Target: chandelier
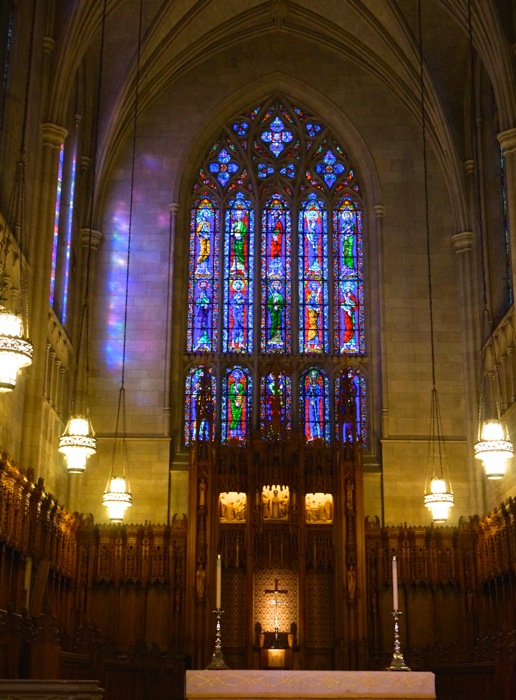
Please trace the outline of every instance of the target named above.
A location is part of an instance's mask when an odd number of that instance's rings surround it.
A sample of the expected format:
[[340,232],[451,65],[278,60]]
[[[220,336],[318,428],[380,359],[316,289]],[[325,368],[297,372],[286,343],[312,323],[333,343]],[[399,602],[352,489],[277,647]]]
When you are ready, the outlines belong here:
[[18,375],[21,370],[32,363],[33,348],[26,336],[26,326],[22,315],[9,307],[5,293],[0,296],[0,392],[10,392],[15,388]]
[[[431,258],[430,249],[430,237],[426,135],[426,124],[423,57],[421,9],[421,0],[418,4],[420,79],[422,135],[426,237],[426,252],[429,313],[432,382],[430,423],[424,503],[432,515],[433,522],[438,523],[444,522],[448,519],[450,510],[454,503],[454,498],[449,477],[447,478],[447,469],[445,455],[445,450],[435,373],[435,353],[433,307]],[[432,476],[428,482],[428,474]]]
[[[513,448],[505,422],[501,419],[499,378],[496,369],[496,361],[492,362],[495,368],[493,373],[486,373],[484,363],[485,353],[483,353],[481,363],[482,367],[481,386],[479,398],[478,437],[474,446],[475,458],[482,461],[487,479],[495,480],[503,478],[506,472],[508,461],[513,457]],[[492,380],[490,393],[494,406],[490,411],[491,417],[487,418],[488,411],[486,392],[484,386],[490,377]],[[493,342],[491,337],[490,345],[493,355],[494,351]]]

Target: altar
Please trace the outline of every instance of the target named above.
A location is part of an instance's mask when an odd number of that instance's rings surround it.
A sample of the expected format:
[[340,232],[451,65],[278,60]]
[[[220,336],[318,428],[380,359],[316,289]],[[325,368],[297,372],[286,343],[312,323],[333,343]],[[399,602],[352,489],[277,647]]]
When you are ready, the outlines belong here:
[[316,699],[321,700],[325,698],[339,699],[382,700],[388,699],[417,700],[427,699],[432,700],[436,698],[434,674],[429,672],[345,671],[296,671],[270,670],[266,671],[248,670],[204,670],[204,671],[186,671],[186,700],[227,700],[233,698],[237,700],[257,700],[264,697],[270,700],[281,700],[286,697],[292,700]]

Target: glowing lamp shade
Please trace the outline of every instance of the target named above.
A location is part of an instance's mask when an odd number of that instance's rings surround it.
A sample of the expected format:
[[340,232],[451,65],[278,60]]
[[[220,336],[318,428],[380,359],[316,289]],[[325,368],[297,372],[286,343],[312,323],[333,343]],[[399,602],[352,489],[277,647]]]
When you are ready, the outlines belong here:
[[424,503],[431,513],[434,522],[439,523],[445,522],[448,518],[450,509],[454,504],[454,494],[447,490],[446,482],[443,478],[433,477],[430,484],[430,492],[425,494],[424,499]]
[[492,480],[497,479],[501,479],[505,474],[508,460],[513,457],[513,447],[510,441],[506,430],[500,421],[496,420],[486,420],[483,423],[479,441],[475,445],[475,457],[483,462],[484,467],[487,478]]
[[96,453],[96,440],[90,422],[87,418],[77,415],[70,418],[63,434],[60,438],[58,451],[65,455],[67,462],[67,468],[69,473],[83,473],[86,467],[87,458]]
[[33,345],[28,341],[24,339],[23,324],[21,316],[10,311],[0,305],[0,392],[7,392],[12,391],[15,387],[18,373],[24,368],[32,364]]
[[129,486],[124,477],[113,476],[108,483],[102,499],[103,505],[107,506],[109,519],[113,522],[122,522],[126,509],[132,505],[132,497]]

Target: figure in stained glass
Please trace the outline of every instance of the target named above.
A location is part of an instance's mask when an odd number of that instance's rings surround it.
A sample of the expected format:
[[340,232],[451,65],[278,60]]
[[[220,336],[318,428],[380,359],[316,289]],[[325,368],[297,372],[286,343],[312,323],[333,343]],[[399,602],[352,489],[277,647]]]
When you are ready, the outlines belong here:
[[323,438],[324,434],[324,393],[323,378],[321,374],[318,370],[312,369],[305,376],[304,396],[305,398],[305,437],[309,441]]
[[285,435],[286,431],[290,430],[291,424],[290,412],[291,398],[291,379],[283,373],[270,372],[266,376],[262,377],[261,388],[261,427],[266,437],[274,439]]
[[244,346],[244,317],[246,306],[245,284],[242,280],[236,279],[232,284],[232,290],[230,298],[231,317],[230,326],[230,349],[235,350],[241,350]]
[[320,319],[322,314],[321,301],[321,287],[319,282],[313,281],[308,284],[308,297],[306,303],[306,351],[320,350],[322,346],[320,334]]
[[319,261],[320,251],[320,238],[322,229],[321,214],[319,209],[316,204],[307,206],[304,213],[305,223],[305,234],[308,242],[307,259],[307,264],[308,270],[311,275],[320,275],[321,271],[321,266]]
[[354,214],[348,209],[344,209],[341,213],[341,227],[340,231],[343,241],[342,247],[343,253],[342,260],[344,268],[344,275],[349,270],[353,271],[355,267],[354,249],[355,235]]
[[218,212],[212,200],[204,194],[196,202],[191,211],[190,236],[190,272],[187,347],[191,351],[200,351],[213,350],[216,344],[218,307],[213,304],[213,299],[217,298],[218,276]]
[[361,214],[353,200],[347,194],[341,201],[334,213],[334,271],[336,279],[334,287],[335,331],[335,350],[340,353],[353,352],[363,352],[364,347],[363,326],[363,306],[362,299],[363,293],[361,247]]
[[343,334],[343,342],[347,343],[352,340],[355,332],[355,312],[358,307],[358,304],[356,296],[353,292],[354,285],[348,282],[341,284],[341,293],[340,297],[341,303],[341,307],[343,316],[342,320]]
[[198,249],[196,273],[199,274],[209,269],[209,259],[211,252],[211,239],[212,235],[211,226],[211,212],[207,209],[199,209],[197,216],[197,221],[196,234],[198,238]]
[[262,212],[262,254],[264,262],[261,273],[262,281],[262,350],[266,352],[288,351],[290,344],[290,300],[291,296],[290,285],[290,235],[291,231],[290,214],[281,196],[276,192],[266,204]]
[[236,197],[230,201],[225,216],[224,269],[224,306],[222,335],[223,339],[222,345],[224,351],[248,352],[252,351],[253,339],[252,335],[253,319],[253,241],[254,225],[253,212],[250,201],[241,193],[237,193]]
[[366,393],[365,380],[358,369],[348,367],[340,372],[335,382],[336,408],[336,434],[339,440],[345,443],[353,441],[354,431],[363,444],[367,444],[366,403]]
[[213,435],[213,404],[215,392],[215,380],[211,369],[203,366],[191,369],[186,379],[185,389],[186,409],[185,434],[185,444],[189,446],[194,440],[209,441]]
[[209,332],[210,311],[211,307],[211,300],[208,293],[209,289],[208,283],[203,279],[197,284],[198,293],[195,302],[197,324],[196,322],[197,339],[194,346],[195,351],[211,349],[211,342]]
[[248,226],[248,218],[247,213],[244,209],[238,208],[234,210],[231,230],[232,254],[231,271],[244,274],[246,270],[246,246]]
[[327,349],[328,341],[328,304],[327,300],[328,292],[327,269],[328,261],[327,212],[323,208],[323,203],[317,199],[316,193],[311,193],[305,201],[299,216],[299,246],[300,270],[299,291],[302,308],[300,330],[300,351],[305,352],[320,352]]
[[281,281],[275,280],[270,283],[270,292],[267,304],[270,316],[269,335],[270,335],[269,340],[271,344],[277,344],[282,345],[284,341],[282,337],[284,298],[281,292],[282,288]]
[[245,376],[241,369],[236,368],[229,376],[228,381],[229,409],[229,415],[228,438],[242,438],[245,433],[244,423],[245,389]]

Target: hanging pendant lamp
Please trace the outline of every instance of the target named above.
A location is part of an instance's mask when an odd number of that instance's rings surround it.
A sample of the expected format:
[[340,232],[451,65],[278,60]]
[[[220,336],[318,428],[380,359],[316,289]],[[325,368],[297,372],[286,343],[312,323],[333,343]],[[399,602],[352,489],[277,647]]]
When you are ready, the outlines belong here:
[[6,300],[3,296],[0,300],[0,392],[9,392],[14,390],[19,372],[26,367],[31,366],[33,349],[32,345],[25,336],[22,315],[5,306]]
[[430,422],[427,467],[427,474],[431,474],[430,480],[425,483],[424,504],[430,512],[434,523],[443,523],[448,519],[451,507],[455,504],[445,456],[445,446],[442,428],[438,395],[436,387],[435,368],[435,353],[433,307],[432,278],[429,214],[428,179],[426,137],[426,122],[423,62],[421,7],[421,0],[418,4],[420,80],[423,160],[424,176],[424,192],[426,235],[426,253],[428,288],[431,357],[432,383]]
[[[132,495],[126,475],[127,463],[125,379],[128,311],[132,229],[134,193],[136,147],[136,133],[138,109],[140,66],[143,10],[143,0],[140,0],[136,69],[133,126],[132,155],[128,230],[124,322],[122,358],[122,369],[117,416],[112,466],[109,479],[102,499],[103,505],[107,506],[109,519],[113,522],[122,522],[126,509],[132,505]],[[115,468],[117,457],[119,466]]]

